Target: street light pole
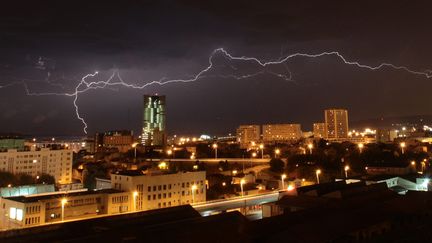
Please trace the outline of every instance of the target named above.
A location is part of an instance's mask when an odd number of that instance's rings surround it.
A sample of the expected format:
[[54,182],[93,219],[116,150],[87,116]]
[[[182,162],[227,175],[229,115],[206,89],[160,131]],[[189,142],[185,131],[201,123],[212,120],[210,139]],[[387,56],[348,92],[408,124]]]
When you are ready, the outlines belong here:
[[308,146],[310,153],[311,154],[312,154],[313,144],[311,143],[309,143]]
[[215,142],[212,146],[215,151],[215,159],[219,158],[218,157],[217,151],[218,147],[218,146]]
[[275,157],[278,158],[280,154],[280,149],[275,149]]
[[240,182],[241,190],[241,196],[243,197],[244,196],[243,185],[244,183],[245,185],[245,180],[243,179],[242,178]]
[[285,188],[284,183],[284,179],[286,178],[286,174],[282,174],[281,177],[282,186],[282,190],[286,189]]
[[64,197],[61,201],[61,212],[62,216],[61,220],[62,222],[64,221],[64,217],[65,205],[67,203],[67,199],[65,198]]
[[346,180],[348,177],[348,171],[350,168],[348,165],[344,167],[345,175]]
[[363,143],[359,143],[358,145],[359,151],[359,153],[363,153],[362,152],[364,145]]
[[263,159],[263,154],[264,144],[260,144],[259,147],[261,150],[261,159]]
[[197,189],[197,185],[195,184],[193,184],[191,188],[192,192],[192,203],[195,203],[195,190]]
[[137,200],[138,192],[136,191],[133,192],[134,207],[134,211],[137,211]]
[[404,154],[404,149],[406,145],[406,143],[405,142],[401,142],[400,145],[402,154]]
[[321,170],[319,169],[317,170],[316,171],[317,184],[320,184],[319,175],[321,174]]

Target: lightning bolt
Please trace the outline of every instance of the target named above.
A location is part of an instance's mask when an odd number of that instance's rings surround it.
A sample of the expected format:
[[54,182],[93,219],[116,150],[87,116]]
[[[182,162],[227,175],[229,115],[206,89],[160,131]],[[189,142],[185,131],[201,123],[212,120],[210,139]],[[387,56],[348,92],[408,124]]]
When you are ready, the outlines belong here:
[[[86,79],[97,77],[98,72],[96,72],[85,75],[75,87],[73,93],[65,93],[47,92],[37,93],[31,92],[27,84],[22,82],[27,95],[32,96],[60,96],[73,97],[73,102],[77,119],[81,121],[83,125],[83,131],[87,134],[88,125],[80,113],[78,103],[79,95],[85,93],[90,90],[110,88],[116,86],[121,86],[134,89],[143,89],[149,86],[156,85],[162,86],[174,83],[185,83],[194,82],[207,77],[216,76],[224,78],[246,79],[266,73],[270,74],[287,81],[292,81],[292,75],[286,65],[289,60],[296,58],[320,58],[326,56],[333,56],[339,59],[344,64],[349,65],[368,70],[375,71],[387,68],[403,71],[415,75],[421,76],[428,79],[432,77],[432,70],[419,71],[413,70],[405,66],[400,66],[389,63],[384,63],[374,66],[363,64],[357,61],[348,61],[343,55],[336,51],[324,52],[316,54],[298,53],[291,54],[273,61],[263,61],[255,57],[241,56],[236,56],[232,55],[223,48],[219,48],[212,51],[208,59],[208,65],[189,78],[183,79],[170,79],[162,78],[159,80],[154,80],[140,85],[128,83],[123,80],[118,70],[115,70],[107,80],[90,82]],[[215,67],[213,60],[216,55],[221,55],[230,62],[235,61],[247,62],[256,64],[261,70],[252,73],[239,75],[232,74],[226,75],[212,75],[208,73]],[[273,65],[283,65],[288,73],[279,73],[268,70],[266,68]],[[16,82],[0,86],[0,89],[15,85],[18,83]],[[236,67],[230,65],[231,69],[237,71]],[[114,81],[115,77],[118,81]]]

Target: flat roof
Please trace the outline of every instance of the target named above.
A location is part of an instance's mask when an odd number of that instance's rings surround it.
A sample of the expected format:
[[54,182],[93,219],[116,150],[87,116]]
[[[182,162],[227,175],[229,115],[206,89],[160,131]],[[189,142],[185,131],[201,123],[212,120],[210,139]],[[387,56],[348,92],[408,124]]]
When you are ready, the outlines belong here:
[[23,196],[9,197],[5,199],[23,203],[28,203],[37,202],[43,200],[57,198],[61,198],[75,196],[89,195],[96,194],[102,194],[106,193],[107,194],[125,192],[120,190],[112,189],[103,189],[99,190],[83,191],[78,192],[62,193],[46,195],[35,195]]

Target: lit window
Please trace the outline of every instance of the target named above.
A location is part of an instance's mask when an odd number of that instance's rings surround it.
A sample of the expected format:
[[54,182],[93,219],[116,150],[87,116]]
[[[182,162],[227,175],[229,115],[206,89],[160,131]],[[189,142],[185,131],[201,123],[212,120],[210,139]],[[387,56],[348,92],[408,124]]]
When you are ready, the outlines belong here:
[[24,220],[23,219],[23,210],[21,209],[17,209],[16,212],[16,219],[20,221]]
[[9,216],[11,219],[15,219],[16,217],[16,208],[11,207],[10,210]]

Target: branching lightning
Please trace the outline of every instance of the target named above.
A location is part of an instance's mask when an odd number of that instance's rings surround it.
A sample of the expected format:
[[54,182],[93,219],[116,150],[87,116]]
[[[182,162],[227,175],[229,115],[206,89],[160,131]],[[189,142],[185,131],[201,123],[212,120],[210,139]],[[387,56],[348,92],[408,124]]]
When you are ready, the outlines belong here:
[[[301,57],[306,58],[320,58],[326,56],[332,56],[336,57],[345,64],[368,70],[374,71],[386,68],[408,72],[408,73],[428,78],[432,78],[432,71],[428,70],[422,71],[413,70],[405,66],[399,66],[389,63],[384,63],[374,66],[363,64],[357,61],[348,61],[343,55],[336,51],[317,53],[319,54],[295,53],[282,57],[275,61],[271,61],[265,62],[255,57],[241,56],[242,57],[232,55],[222,48],[218,48],[212,52],[208,59],[208,65],[200,71],[189,78],[183,79],[169,79],[163,78],[159,80],[150,81],[140,85],[128,83],[122,79],[118,70],[115,70],[107,80],[90,82],[86,79],[97,78],[98,72],[96,72],[85,75],[75,87],[73,93],[67,93],[47,92],[37,93],[31,92],[26,82],[15,82],[0,86],[0,89],[9,87],[18,84],[22,84],[28,96],[60,96],[73,97],[73,103],[77,119],[81,121],[83,125],[83,131],[87,134],[88,125],[80,113],[78,103],[79,95],[85,93],[90,90],[110,88],[118,86],[135,89],[143,89],[149,86],[156,85],[161,86],[174,83],[185,83],[194,82],[206,77],[215,76],[225,78],[244,79],[249,78],[266,73],[270,74],[287,81],[292,81],[292,75],[285,63],[292,59]],[[253,63],[259,66],[260,70],[252,73],[239,75],[232,74],[226,75],[214,75],[208,74],[214,66],[213,58],[218,55],[222,55],[227,61],[237,61]],[[273,65],[283,65],[287,73],[279,73],[265,69]],[[230,64],[231,69],[235,71],[238,69]],[[115,77],[117,81],[113,81]]]

